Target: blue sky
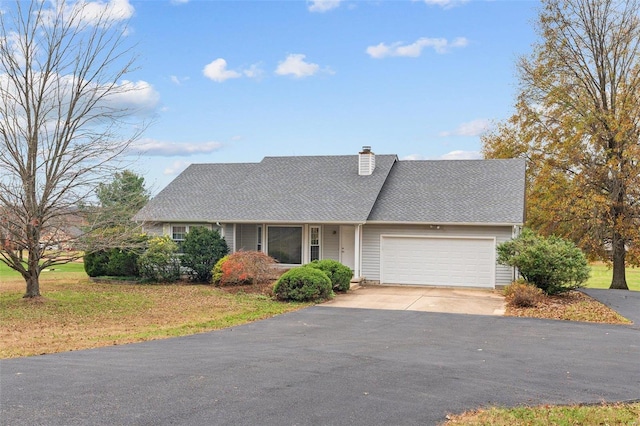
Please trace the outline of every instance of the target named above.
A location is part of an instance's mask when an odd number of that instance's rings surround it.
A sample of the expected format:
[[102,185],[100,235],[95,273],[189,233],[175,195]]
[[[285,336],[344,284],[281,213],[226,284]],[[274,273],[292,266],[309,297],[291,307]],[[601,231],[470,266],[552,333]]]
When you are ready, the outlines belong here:
[[402,159],[479,158],[480,136],[495,120],[505,119],[512,113],[517,80],[514,63],[520,55],[529,53],[535,38],[533,25],[539,3],[532,1],[453,1],[449,0],[405,1],[301,1],[153,1],[111,0],[110,7],[122,9],[129,18],[129,37],[137,46],[139,69],[126,77],[143,88],[136,94],[153,112],[153,121],[138,143],[141,154],[132,168],[144,177],[151,191],[156,194],[190,163],[217,162],[258,162],[265,156],[356,154],[363,145],[370,145],[376,154],[396,154]]

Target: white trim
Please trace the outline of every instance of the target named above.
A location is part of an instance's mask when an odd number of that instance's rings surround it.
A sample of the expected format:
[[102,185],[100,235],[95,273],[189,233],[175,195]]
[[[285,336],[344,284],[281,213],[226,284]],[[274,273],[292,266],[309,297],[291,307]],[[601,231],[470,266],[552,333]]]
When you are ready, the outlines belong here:
[[383,256],[383,242],[384,238],[422,239],[437,240],[479,240],[492,241],[493,249],[491,252],[491,258],[490,271],[492,287],[495,288],[496,284],[496,252],[495,248],[497,244],[497,237],[466,236],[423,235],[382,234],[380,236],[379,248],[380,252],[380,269],[379,273],[380,281],[379,279],[380,284],[385,284],[383,279],[384,275],[383,267],[384,263]]
[[362,224],[360,224],[355,227],[354,256],[354,277],[357,278],[361,277],[362,241]]
[[308,228],[309,239],[307,249],[309,258],[308,259],[310,263],[312,261],[311,256],[311,248],[317,246],[312,246],[311,243],[312,239],[311,238],[311,232],[312,228],[318,228],[318,245],[317,243],[318,251],[318,260],[322,260],[323,256],[322,255],[322,227],[321,225],[309,224]]

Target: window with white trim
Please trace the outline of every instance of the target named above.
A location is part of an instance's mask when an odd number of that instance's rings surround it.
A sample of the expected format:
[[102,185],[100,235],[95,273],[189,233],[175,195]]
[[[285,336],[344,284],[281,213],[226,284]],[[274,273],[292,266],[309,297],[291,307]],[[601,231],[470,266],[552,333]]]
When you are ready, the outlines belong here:
[[282,264],[290,264],[297,265],[302,264],[302,226],[269,226],[267,229],[267,245],[268,255],[272,257]]
[[310,261],[320,260],[320,226],[310,226],[309,231],[310,229],[310,236],[309,240],[310,246]]
[[257,226],[257,241],[256,250],[260,252],[262,251],[262,226]]
[[171,238],[178,246],[178,252],[181,253],[182,251],[182,247],[185,237],[188,232],[188,227],[185,225],[177,225],[172,227]]

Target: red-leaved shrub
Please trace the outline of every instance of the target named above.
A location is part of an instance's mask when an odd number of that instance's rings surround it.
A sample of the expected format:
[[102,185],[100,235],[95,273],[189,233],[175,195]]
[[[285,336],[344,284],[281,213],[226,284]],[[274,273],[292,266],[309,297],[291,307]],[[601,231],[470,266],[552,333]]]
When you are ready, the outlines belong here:
[[241,285],[257,284],[275,279],[278,275],[277,271],[275,267],[276,261],[264,253],[257,251],[239,251],[224,257],[218,261],[213,270],[213,283],[218,286]]

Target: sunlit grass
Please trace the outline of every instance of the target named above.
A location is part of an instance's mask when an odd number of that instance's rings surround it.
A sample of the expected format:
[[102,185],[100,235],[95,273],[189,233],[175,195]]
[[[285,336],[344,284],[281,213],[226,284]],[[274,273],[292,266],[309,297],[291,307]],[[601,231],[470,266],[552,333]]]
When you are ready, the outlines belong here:
[[[587,288],[594,288],[609,289],[611,282],[613,273],[611,269],[602,263],[594,263],[590,265],[591,267],[591,276],[586,285]],[[630,290],[640,291],[640,268],[626,267],[626,274],[627,284]]]
[[508,409],[502,408],[494,408],[474,411],[455,416],[451,415],[445,425],[488,426],[532,426],[567,425],[640,425],[640,403],[632,404],[610,404],[579,406],[556,406],[522,407]]
[[83,349],[185,335],[239,325],[301,308],[309,305],[277,302],[262,294],[233,294],[209,285],[172,284],[166,285],[116,283],[112,284],[93,283],[79,272],[61,272],[57,277],[51,276],[41,282],[42,298],[31,300],[22,298],[24,283],[18,278],[0,284],[0,358],[6,358]]

